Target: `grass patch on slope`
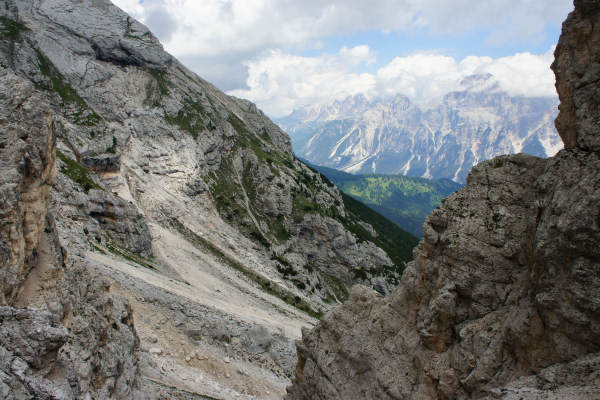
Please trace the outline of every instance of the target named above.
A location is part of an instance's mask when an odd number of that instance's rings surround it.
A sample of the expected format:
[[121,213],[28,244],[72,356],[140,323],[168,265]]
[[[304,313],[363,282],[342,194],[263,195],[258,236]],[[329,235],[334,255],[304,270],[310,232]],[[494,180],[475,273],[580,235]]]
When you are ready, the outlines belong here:
[[64,103],[74,105],[77,110],[71,115],[72,121],[79,125],[93,126],[100,122],[101,118],[78,94],[54,65],[51,61],[40,52],[36,50],[37,54],[38,64],[40,71],[49,81],[37,85],[42,89],[56,92]]
[[[105,246],[111,253],[126,260],[143,267],[155,271],[159,271],[151,262],[151,261],[141,256],[135,254],[127,250],[113,244],[109,243]],[[95,246],[96,249],[101,252],[104,253],[101,249]]]
[[177,115],[173,116],[165,115],[165,119],[167,123],[177,126],[189,134],[196,140],[201,131],[206,130],[210,130],[211,126],[208,114],[200,100],[196,101],[192,101],[191,99],[185,99],[183,107],[178,111]]
[[82,165],[76,161],[68,157],[61,152],[57,150],[56,153],[57,157],[66,165],[61,166],[60,172],[64,174],[70,178],[74,182],[81,186],[85,193],[86,193],[91,189],[105,190],[101,187],[91,179],[90,175],[92,172],[87,168]]
[[320,166],[312,166],[334,182],[342,191],[365,204],[401,227],[418,237],[422,237],[422,225],[431,211],[440,205],[443,198],[460,189],[462,185],[446,179],[436,180],[398,175],[371,174],[361,175],[355,175]]
[[21,23],[5,17],[0,15],[0,35],[2,38],[6,38],[10,40],[19,40],[21,33],[30,30],[26,26]]
[[168,72],[154,69],[149,69],[148,71],[153,77],[157,83],[160,95],[163,96],[168,96],[170,92],[169,89],[170,83],[167,77],[167,73]]

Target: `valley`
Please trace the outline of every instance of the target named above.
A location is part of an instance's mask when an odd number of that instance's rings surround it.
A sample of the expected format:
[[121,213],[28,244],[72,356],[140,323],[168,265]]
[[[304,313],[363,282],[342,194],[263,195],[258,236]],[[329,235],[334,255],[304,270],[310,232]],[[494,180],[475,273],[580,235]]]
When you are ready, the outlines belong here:
[[[600,289],[599,258],[600,151],[597,91],[600,1],[578,0],[564,25],[553,66],[561,102],[558,117],[555,98],[513,96],[499,89],[490,73],[465,77],[461,90],[448,92],[439,104],[419,105],[403,95],[370,99],[360,93],[325,105],[312,105],[274,122],[251,101],[226,94],[172,56],[148,27],[107,0],[1,0],[0,9],[0,125],[0,399],[266,400],[441,399],[597,399],[600,392]],[[341,49],[352,57],[365,58],[367,47]],[[129,2],[137,16],[156,4]],[[219,2],[219,12],[235,15],[236,9]]]
[[405,230],[420,238],[423,236],[422,226],[430,212],[440,205],[444,198],[460,189],[462,185],[449,180],[434,180],[396,175],[370,174],[369,175],[351,174],[325,167],[313,165],[307,162],[312,167],[316,169],[339,187],[341,191],[365,204]]

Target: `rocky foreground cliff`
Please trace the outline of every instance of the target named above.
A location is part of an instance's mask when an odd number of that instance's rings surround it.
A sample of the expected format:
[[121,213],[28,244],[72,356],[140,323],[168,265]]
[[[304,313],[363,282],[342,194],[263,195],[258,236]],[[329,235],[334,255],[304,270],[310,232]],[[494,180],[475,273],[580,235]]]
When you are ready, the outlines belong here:
[[323,177],[293,157],[289,138],[250,102],[227,96],[185,68],[165,51],[149,30],[106,0],[4,0],[0,2],[0,324],[0,398],[12,399],[197,398],[201,396],[223,399],[282,398],[297,361],[293,342],[300,337],[300,328],[314,325],[321,314],[346,299],[352,283],[364,283],[385,295],[396,285],[416,239],[381,220],[366,221],[370,214],[359,207],[347,208],[340,192]]
[[566,147],[553,158],[542,159],[526,155],[503,156],[478,164],[469,174],[466,187],[448,198],[429,216],[424,227],[424,240],[419,244],[398,288],[388,298],[380,298],[367,288],[355,286],[347,303],[327,314],[312,331],[305,331],[298,347],[299,361],[294,385],[288,389],[287,399],[459,399],[478,398],[501,399],[596,399],[600,397],[600,146],[599,72],[600,58],[600,0],[575,0],[575,9],[565,21],[552,66],[561,103],[556,125]]

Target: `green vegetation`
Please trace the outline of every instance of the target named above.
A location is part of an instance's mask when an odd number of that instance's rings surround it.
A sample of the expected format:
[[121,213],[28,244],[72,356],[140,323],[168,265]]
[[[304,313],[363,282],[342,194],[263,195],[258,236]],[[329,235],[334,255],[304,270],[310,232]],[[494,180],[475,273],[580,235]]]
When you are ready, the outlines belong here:
[[430,180],[422,178],[407,177],[400,175],[379,175],[375,174],[363,175],[354,175],[328,168],[313,166],[334,182],[342,191],[365,204],[395,223],[418,237],[422,237],[422,225],[431,211],[440,205],[442,199],[459,189],[462,186],[449,180]]
[[322,315],[322,311],[316,311],[310,307],[310,305],[300,298],[266,278],[250,269],[228,256],[223,251],[207,240],[196,234],[176,219],[171,219],[169,223],[170,228],[174,229],[184,236],[183,237],[199,249],[199,250],[209,252],[220,259],[223,262],[239,272],[251,281],[255,283],[264,291],[278,298],[313,317],[319,319]]
[[41,72],[49,81],[37,85],[42,89],[56,92],[65,104],[73,105],[77,110],[71,115],[72,121],[79,125],[93,126],[101,121],[101,117],[96,113],[89,106],[68,83],[68,82],[49,59],[42,54],[41,52],[37,51],[38,64]]
[[117,141],[115,137],[113,136],[112,146],[108,148],[107,149],[106,151],[107,153],[116,154],[117,145]]
[[[243,122],[234,114],[230,114],[227,120],[232,126],[238,134],[236,138],[236,147],[251,149],[256,155],[261,162],[266,162],[271,168],[272,173],[277,176],[281,175],[277,166],[285,166],[288,168],[294,168],[292,161],[286,155],[279,152],[265,151],[263,143],[260,138],[247,130]],[[268,136],[264,130],[261,136],[263,140],[268,141]]]
[[240,136],[243,136],[247,134],[250,134],[247,130],[244,123],[234,114],[230,113],[227,119],[227,123],[228,121]]
[[147,69],[148,73],[153,77],[157,85],[158,92],[158,96],[153,96],[153,92],[157,89],[151,84],[146,87],[147,93],[147,98],[145,102],[146,105],[151,105],[155,107],[160,106],[162,97],[170,95],[169,87],[171,87],[171,83],[168,79],[168,72],[155,69]]
[[[395,224],[387,219],[383,216],[367,206],[342,192],[342,195],[345,207],[349,215],[344,222],[347,228],[359,238],[359,240],[370,241],[385,251],[393,262],[395,266],[382,266],[375,270],[369,271],[375,275],[385,276],[390,283],[397,284],[398,282],[397,276],[400,276],[407,262],[412,260],[412,250],[418,243],[418,239],[411,234],[403,230]],[[358,221],[363,221],[369,223],[377,233],[377,237],[373,237]]]
[[273,252],[271,255],[271,259],[277,261],[284,266],[288,267],[292,266],[291,265],[288,260],[284,257],[277,254],[278,253]]
[[13,41],[20,39],[21,33],[30,30],[26,26],[21,23],[5,17],[0,15],[0,37],[9,39]]
[[[261,214],[256,206],[257,198],[257,190],[254,181],[254,171],[250,168],[244,168],[240,182],[236,179],[238,175],[234,168],[232,158],[228,157],[223,159],[218,170],[211,172],[212,182],[210,189],[220,214],[227,220],[236,224],[240,230],[244,232],[251,238],[267,248],[271,247],[273,241],[280,243],[284,242],[291,237],[285,226],[285,221],[283,216],[274,217]],[[240,126],[241,122],[236,116],[230,118],[242,133],[235,138],[234,152],[237,148],[251,148],[261,161],[269,165],[274,175],[279,175],[279,169],[274,164],[284,164],[285,157],[277,153],[268,153],[262,150],[260,140]],[[256,226],[250,212],[254,217],[259,218],[269,226],[267,233],[268,237]],[[246,204],[245,197],[241,195],[240,190],[244,191],[248,199],[248,204]]]
[[202,130],[207,129],[212,130],[212,125],[210,121],[209,116],[200,100],[196,101],[192,101],[191,99],[186,99],[182,108],[181,108],[176,116],[170,116],[165,114],[165,119],[167,123],[178,126],[183,130],[191,135],[195,139],[197,139],[198,135]]
[[333,292],[334,298],[330,297],[324,301],[328,303],[337,302],[343,302],[348,299],[349,295],[346,285],[342,283],[339,279],[334,276],[324,273],[319,273],[323,281]]
[[[268,249],[272,243],[264,236],[254,224],[242,197],[240,194],[240,187],[234,179],[235,175],[231,159],[224,159],[219,170],[212,172],[213,182],[211,186],[211,192],[216,202],[217,207],[220,213],[226,220],[236,223],[241,230],[246,233],[249,237],[258,242]],[[255,195],[253,185],[248,182],[244,177],[242,181],[243,186],[249,198],[254,199]],[[280,235],[285,234],[280,230],[286,228],[279,228]]]
[[[343,219],[335,208],[328,208],[320,206],[314,199],[315,195],[322,190],[322,183],[333,186],[326,177],[309,167],[309,168],[318,175],[311,174],[302,169],[298,175],[298,180],[306,187],[299,192],[293,193],[293,216],[296,221],[300,221],[305,213],[310,213],[319,214],[333,218],[341,221]],[[316,177],[320,175],[321,181]]]
[[156,81],[158,86],[159,92],[161,96],[165,96],[169,95],[170,91],[169,90],[170,83],[167,78],[167,74],[166,71],[164,71],[153,69],[149,69],[149,73],[153,76]]
[[292,283],[299,289],[301,290],[305,290],[307,286],[306,285],[304,282],[299,279],[292,279]]
[[95,245],[93,247],[95,251],[99,252],[101,254],[106,255],[107,253],[101,248]]
[[276,238],[278,242],[282,243],[286,241],[292,237],[288,230],[284,227],[284,216],[280,216],[275,218],[267,218],[266,221],[269,226],[271,234]]
[[243,204],[239,194],[240,188],[233,179],[235,175],[233,164],[230,158],[222,159],[221,165],[219,169],[211,173],[213,180],[211,187],[211,192],[221,215],[228,221],[239,220],[249,220],[247,209]]
[[[129,261],[133,263],[152,270],[157,271],[157,269],[151,261],[141,256],[131,252],[118,246],[113,243],[109,243],[105,246],[111,253],[117,256]],[[102,250],[94,246],[96,249],[105,254]]]
[[60,172],[64,173],[67,176],[73,181],[81,186],[86,194],[90,189],[97,189],[104,190],[90,178],[91,171],[76,161],[69,158],[59,151],[57,149],[56,153],[57,157],[66,165],[61,166]]

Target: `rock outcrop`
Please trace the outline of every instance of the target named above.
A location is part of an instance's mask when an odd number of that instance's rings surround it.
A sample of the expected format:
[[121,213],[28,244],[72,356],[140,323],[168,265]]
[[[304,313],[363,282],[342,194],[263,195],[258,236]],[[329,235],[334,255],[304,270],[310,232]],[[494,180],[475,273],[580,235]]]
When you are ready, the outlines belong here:
[[[7,399],[29,398],[72,399],[91,394],[100,397],[130,398],[135,395],[137,383],[137,360],[135,353],[139,345],[133,326],[131,312],[127,304],[107,294],[108,282],[88,269],[74,247],[70,247],[68,240],[60,240],[57,227],[58,211],[52,206],[60,192],[52,189],[56,176],[56,140],[61,128],[59,118],[43,95],[37,91],[32,83],[3,68],[0,72],[0,86],[12,89],[3,92],[0,98],[3,128],[0,132],[2,168],[2,225],[1,232],[2,272],[0,323],[0,394]],[[128,225],[128,216],[122,216],[123,227]],[[61,187],[68,192],[69,184]],[[83,215],[90,219],[91,211]],[[120,201],[112,194],[115,204]],[[129,239],[139,245],[142,241]]]
[[293,341],[300,337],[300,327],[313,325],[320,314],[346,298],[350,284],[360,282],[385,293],[394,287],[417,239],[408,234],[406,243],[394,243],[390,231],[382,232],[356,210],[348,211],[338,189],[293,156],[289,137],[250,102],[228,96],[192,73],[166,52],[149,30],[106,0],[4,0],[0,12],[0,206],[0,398],[84,399],[176,397],[184,393],[228,399],[281,398],[296,363]]
[[50,190],[55,174],[55,166],[56,126],[49,109],[42,96],[36,93],[32,84],[2,68],[0,72],[1,86],[12,90],[3,90],[0,96],[0,119],[2,126],[0,139],[1,175],[3,179],[0,183],[1,208],[0,249],[2,253],[3,267],[0,271],[0,303],[5,303],[15,299],[19,287],[31,269],[33,253],[44,229],[44,223],[50,198]]
[[571,13],[563,25],[563,30],[555,51],[555,61],[552,66],[556,76],[556,86],[561,102],[559,106],[560,112],[556,120],[556,127],[567,149],[578,148],[590,151],[597,151],[600,147],[600,139],[596,130],[598,126],[597,116],[600,111],[600,103],[596,94],[599,70],[597,50],[600,46],[600,34],[594,25],[598,18],[597,2],[593,0],[575,0],[578,12]]
[[372,290],[359,286],[353,287],[348,303],[329,312],[312,331],[303,331],[303,341],[298,344],[298,362],[295,382],[288,390],[288,399],[465,399],[470,398],[535,399],[546,398],[595,399],[600,395],[600,226],[600,160],[598,145],[600,127],[597,95],[600,46],[594,26],[600,24],[600,1],[575,1],[575,9],[565,21],[554,65],[561,104],[556,124],[566,148],[548,160],[525,155],[503,156],[478,164],[469,174],[466,187],[449,197],[428,218],[424,226],[424,239],[414,251],[415,260],[409,264],[397,289],[387,298],[378,297]]

